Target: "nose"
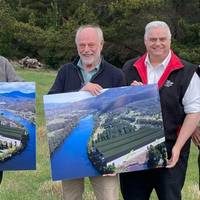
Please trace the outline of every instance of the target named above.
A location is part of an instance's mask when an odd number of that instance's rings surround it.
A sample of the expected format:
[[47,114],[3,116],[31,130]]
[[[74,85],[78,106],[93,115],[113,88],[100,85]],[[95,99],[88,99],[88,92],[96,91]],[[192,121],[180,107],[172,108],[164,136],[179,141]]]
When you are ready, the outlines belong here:
[[87,45],[85,45],[84,51],[89,51],[89,46]]
[[156,45],[160,45],[160,40],[158,38],[155,43]]

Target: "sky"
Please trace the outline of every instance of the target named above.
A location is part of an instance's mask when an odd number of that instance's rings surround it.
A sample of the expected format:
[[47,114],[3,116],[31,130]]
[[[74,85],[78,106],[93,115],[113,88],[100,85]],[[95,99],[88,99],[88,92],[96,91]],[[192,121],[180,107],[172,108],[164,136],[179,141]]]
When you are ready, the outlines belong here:
[[44,104],[53,103],[69,103],[79,101],[85,99],[94,97],[88,92],[82,91],[79,92],[73,92],[58,94],[46,95],[43,97],[44,101]]
[[0,93],[7,93],[11,92],[18,91],[25,93],[35,93],[35,83],[33,82],[0,82]]
[[[80,91],[78,92],[73,92],[58,94],[49,95],[45,95],[43,99],[44,99],[44,104],[53,103],[70,103],[82,100],[89,98],[94,98],[94,96],[93,96],[88,92],[84,91]],[[104,89],[101,91],[102,93],[106,91],[108,89]]]

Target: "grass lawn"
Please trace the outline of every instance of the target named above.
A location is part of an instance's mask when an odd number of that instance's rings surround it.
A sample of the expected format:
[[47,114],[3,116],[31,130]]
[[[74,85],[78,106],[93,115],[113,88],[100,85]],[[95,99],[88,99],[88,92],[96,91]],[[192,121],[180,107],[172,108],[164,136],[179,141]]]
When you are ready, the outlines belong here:
[[[60,182],[51,182],[50,169],[49,154],[48,150],[47,139],[45,128],[45,123],[43,117],[43,103],[42,96],[46,94],[50,88],[57,72],[49,71],[43,71],[23,70],[21,69],[16,72],[27,81],[35,81],[37,90],[37,98],[36,102],[37,106],[37,171],[26,171],[8,172],[4,172],[4,176],[0,191],[0,199],[3,200],[62,200],[62,194]],[[198,191],[198,180],[197,157],[197,148],[192,145],[189,163],[185,185],[183,191],[183,200],[200,200],[200,194]],[[91,186],[87,179],[86,184],[86,190],[84,200],[91,200],[95,199],[92,191]],[[153,194],[150,200],[157,200],[155,194]]]

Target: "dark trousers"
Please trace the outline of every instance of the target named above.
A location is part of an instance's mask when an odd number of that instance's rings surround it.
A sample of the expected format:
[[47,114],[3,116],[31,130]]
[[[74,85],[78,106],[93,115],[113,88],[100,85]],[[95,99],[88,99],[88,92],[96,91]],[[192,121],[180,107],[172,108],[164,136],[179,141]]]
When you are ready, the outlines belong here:
[[[179,160],[175,167],[170,169],[166,168],[154,169],[146,170],[135,172],[124,173],[120,174],[120,180],[121,190],[124,200],[149,200],[152,190],[155,189],[159,200],[181,200],[181,191],[184,184],[187,166],[188,159],[190,148],[190,139],[182,149]],[[171,150],[175,142],[166,142],[169,157],[171,157]]]

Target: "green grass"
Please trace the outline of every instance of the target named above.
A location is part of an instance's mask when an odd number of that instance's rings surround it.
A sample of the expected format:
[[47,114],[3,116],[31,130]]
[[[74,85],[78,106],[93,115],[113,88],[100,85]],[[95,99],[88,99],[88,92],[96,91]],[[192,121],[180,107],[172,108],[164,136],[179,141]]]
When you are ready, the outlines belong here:
[[40,126],[44,124],[43,115],[44,117],[43,102],[43,98],[42,100],[43,95],[47,94],[47,93],[52,85],[56,75],[56,73],[55,71],[45,70],[41,71],[29,70],[24,70],[22,69],[17,71],[18,75],[22,77],[25,81],[32,82],[36,82],[36,87],[37,93],[36,98],[36,102],[37,108],[36,106],[37,114],[37,125]]
[[[36,103],[37,105],[37,171],[26,171],[4,172],[4,176],[2,184],[0,187],[0,200],[62,200],[62,191],[61,187],[60,182],[55,182],[51,181],[49,155],[45,127],[42,96],[46,94],[50,88],[55,78],[56,72],[50,71],[40,71],[23,70],[21,69],[16,72],[27,81],[36,81],[37,95]],[[187,176],[185,184],[183,191],[183,200],[199,200],[200,198],[197,187],[198,182],[197,159],[197,148],[192,145]],[[91,186],[88,180],[86,181],[85,200],[95,200],[92,190]],[[150,200],[156,200],[155,194],[153,194]]]

